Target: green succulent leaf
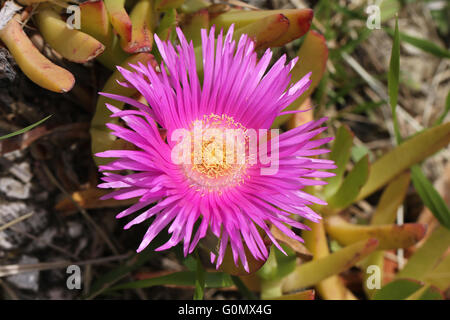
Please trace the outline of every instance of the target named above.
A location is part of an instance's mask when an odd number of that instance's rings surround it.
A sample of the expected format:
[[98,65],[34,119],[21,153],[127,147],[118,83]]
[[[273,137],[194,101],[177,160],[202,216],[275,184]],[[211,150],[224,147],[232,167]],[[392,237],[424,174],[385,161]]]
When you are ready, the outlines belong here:
[[282,247],[288,255],[283,254],[279,249],[274,246],[272,246],[268,259],[258,272],[258,274],[262,279],[267,280],[278,280],[284,277],[290,273],[295,269],[296,263],[296,256],[294,251],[287,245],[281,244]]
[[314,285],[327,278],[333,275],[335,275],[346,270],[367,256],[377,248],[378,241],[374,239],[369,239],[348,246],[338,251],[319,259],[304,263],[296,267],[296,269],[286,277],[283,280],[283,292],[289,292]]
[[445,291],[449,289],[450,285],[450,255],[447,255],[433,270],[427,273],[424,277],[424,281],[430,284],[435,286],[441,290]]
[[240,28],[235,31],[233,37],[236,41],[240,39],[241,35],[246,34],[255,41],[255,49],[260,49],[267,48],[269,45],[282,36],[288,31],[289,25],[289,21],[287,17],[280,13],[261,18],[262,19],[247,25]]
[[186,1],[182,0],[156,0],[155,3],[155,5],[156,9],[162,11],[170,9],[174,9],[180,7]]
[[449,144],[450,140],[450,123],[444,123],[444,124],[431,128],[425,130],[414,136],[381,157],[372,164],[368,179],[355,200],[363,199],[384,186],[384,185],[415,164],[423,160]]
[[206,8],[211,4],[209,1],[205,0],[185,0],[179,9],[184,13],[193,13],[205,8]]
[[426,231],[424,225],[416,223],[409,223],[401,225],[392,224],[382,225],[358,225],[347,222],[342,218],[337,216],[333,216],[325,219],[325,227],[329,235],[336,240],[342,245],[348,245],[363,240],[371,238],[377,239],[379,242],[378,249],[383,249],[383,250],[409,247],[421,240],[424,236]]
[[342,183],[346,167],[351,155],[351,148],[353,144],[353,140],[354,136],[350,129],[345,125],[340,127],[337,131],[333,146],[330,155],[330,159],[334,161],[337,167],[337,168],[332,171],[336,175],[328,179],[328,183],[324,189],[324,196],[326,200],[331,196],[337,192]]
[[335,209],[341,209],[346,207],[355,201],[359,193],[362,186],[366,183],[369,173],[369,164],[368,155],[364,157],[356,163],[352,171],[345,177],[343,182],[338,191],[332,196],[328,200],[328,206]]
[[400,175],[389,183],[383,192],[379,202],[372,217],[371,225],[375,225],[390,224],[395,222],[396,218],[397,211],[399,207],[404,201],[406,194],[410,184],[410,176],[411,176],[409,172],[405,172]]
[[[425,286],[423,284],[413,279],[398,279],[388,284],[376,292],[373,297],[374,300],[399,300],[406,299],[410,297],[419,290]],[[426,287],[424,292],[417,297],[418,300],[442,300],[443,298],[442,294],[436,288],[430,287]]]
[[200,29],[204,28],[205,29],[209,29],[209,14],[207,10],[201,10],[196,12],[189,17],[182,27],[183,28],[183,32],[187,40],[192,40],[195,48],[201,46],[201,34]]
[[269,46],[272,47],[282,46],[287,43],[304,35],[309,29],[311,25],[313,16],[313,11],[310,9],[282,9],[278,10],[257,10],[253,11],[231,10],[218,16],[211,20],[211,25],[215,25],[217,30],[223,29],[226,30],[233,24],[235,25],[235,29],[238,29],[272,15],[281,14],[285,16],[289,21],[289,28],[282,36],[277,38],[275,41],[271,42]]
[[[91,149],[93,154],[104,151],[109,149],[113,149],[114,144],[117,140],[115,136],[111,135],[109,130],[105,125],[107,122],[112,123],[117,123],[119,119],[110,117],[111,113],[105,104],[108,103],[113,105],[122,110],[124,103],[100,96],[97,101],[96,110],[91,122],[90,135],[91,133]],[[106,83],[102,91],[107,93],[120,95],[130,97],[138,92],[133,88],[124,87],[118,84],[117,81],[126,81],[117,69],[110,77]],[[130,56],[122,65],[122,67],[128,70],[132,70],[130,64],[137,64],[137,62],[148,63],[153,59],[153,55],[146,53],[141,53]],[[94,157],[94,159],[98,165],[107,163],[110,159]]]
[[[376,208],[372,216],[371,225],[376,226],[392,224],[395,222],[398,208],[401,206],[405,199],[410,183],[410,172],[405,172],[394,179],[389,183],[383,192]],[[367,270],[368,267],[373,265],[379,267],[381,279],[382,278],[384,261],[384,250],[377,250],[368,256],[362,263],[363,270]],[[375,289],[369,289],[367,285],[363,287],[368,297],[372,297],[377,290]],[[364,284],[371,275],[366,272],[363,272]]]
[[412,255],[403,269],[397,274],[397,278],[413,278],[422,281],[429,271],[430,272],[439,261],[450,245],[450,230],[440,225],[428,238],[424,244]]
[[[176,37],[175,27],[177,26],[177,14],[175,9],[167,9],[169,10],[165,11],[163,16],[157,28],[156,29],[156,33],[161,40],[168,40],[173,41]],[[200,34],[200,31],[197,32]]]

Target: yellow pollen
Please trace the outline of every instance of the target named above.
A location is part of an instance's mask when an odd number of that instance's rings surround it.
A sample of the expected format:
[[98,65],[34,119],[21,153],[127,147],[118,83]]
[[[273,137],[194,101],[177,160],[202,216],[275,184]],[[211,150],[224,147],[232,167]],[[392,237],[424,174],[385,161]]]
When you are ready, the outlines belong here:
[[[202,120],[197,120],[192,123],[191,134],[192,141],[191,164],[187,164],[183,165],[185,174],[190,181],[190,187],[195,188],[204,195],[207,192],[217,191],[220,195],[224,188],[241,184],[246,176],[246,169],[248,165],[248,160],[246,156],[247,142],[247,138],[245,134],[247,129],[231,117],[224,115],[209,114],[204,116]],[[229,144],[229,136],[226,135],[233,132],[232,138],[235,143]],[[196,134],[200,134],[200,140]]]

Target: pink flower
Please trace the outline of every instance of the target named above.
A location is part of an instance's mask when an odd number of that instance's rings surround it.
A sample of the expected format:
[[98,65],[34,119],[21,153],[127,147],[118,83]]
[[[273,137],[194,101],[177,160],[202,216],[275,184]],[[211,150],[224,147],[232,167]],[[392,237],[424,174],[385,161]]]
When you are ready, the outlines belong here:
[[[155,34],[155,41],[163,60],[157,73],[150,65],[132,65],[134,72],[117,67],[127,81],[124,85],[136,88],[148,102],[148,106],[130,98],[106,93],[101,95],[129,104],[136,109],[123,111],[111,105],[106,106],[113,112],[112,117],[120,117],[126,124],[127,128],[114,124],[107,124],[113,135],[133,143],[139,150],[112,150],[101,152],[96,156],[118,159],[99,167],[104,174],[100,188],[116,188],[105,198],[124,199],[139,197],[139,201],[116,216],[121,218],[142,210],[139,215],[126,225],[125,230],[154,216],[154,218],[137,251],[141,252],[168,225],[171,239],[155,250],[166,250],[183,241],[184,255],[190,254],[209,229],[220,241],[220,247],[214,259],[217,267],[221,266],[227,245],[231,246],[235,263],[240,259],[245,269],[249,271],[245,245],[257,260],[267,260],[268,250],[258,229],[264,231],[272,242],[283,251],[270,231],[270,226],[274,225],[291,238],[304,241],[287,226],[308,230],[305,225],[291,218],[292,214],[317,222],[321,217],[307,206],[314,203],[325,205],[323,201],[302,191],[305,186],[326,184],[318,179],[334,175],[318,170],[335,168],[333,161],[309,158],[329,151],[317,148],[332,138],[311,139],[325,130],[322,126],[326,118],[310,122],[277,136],[275,132],[263,134],[277,116],[285,114],[281,111],[302,94],[310,86],[309,74],[295,84],[288,87],[291,78],[290,73],[297,59],[286,64],[286,56],[282,57],[267,71],[273,53],[268,49],[258,61],[253,41],[243,34],[237,44],[233,39],[233,26],[223,38],[222,31],[215,42],[213,26],[209,34],[202,29],[203,82],[199,78],[193,44],[187,42],[181,30],[177,29],[180,44],[175,47],[170,43],[161,42]],[[203,137],[195,147],[196,126],[201,127],[197,133],[204,134],[210,128],[222,134],[231,129],[244,135],[244,156],[240,162],[235,161],[242,153],[233,148],[234,162],[222,161],[226,153],[216,140]],[[174,162],[175,148],[180,146],[179,141],[171,138],[178,132],[187,133],[183,139],[194,138],[194,152],[189,148],[185,162]],[[257,132],[257,149],[252,151],[247,132]],[[271,146],[264,159],[261,151],[267,137]],[[157,124],[167,131],[167,139],[161,136]],[[123,175],[109,172],[114,170],[135,172]],[[198,150],[202,154],[196,159]],[[192,141],[185,145],[192,147]],[[198,220],[198,228],[193,227]]]

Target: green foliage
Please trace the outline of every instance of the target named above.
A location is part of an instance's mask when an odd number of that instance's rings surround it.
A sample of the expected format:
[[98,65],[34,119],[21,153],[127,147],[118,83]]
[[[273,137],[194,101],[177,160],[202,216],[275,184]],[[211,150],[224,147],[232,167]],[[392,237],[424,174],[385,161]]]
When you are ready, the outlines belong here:
[[49,119],[52,116],[50,115],[33,124],[22,129],[16,131],[12,133],[2,136],[0,136],[0,140],[6,139],[14,136],[22,134],[38,126],[42,123]]
[[341,126],[337,131],[333,146],[329,155],[330,159],[334,161],[337,167],[333,172],[335,176],[328,179],[328,183],[324,189],[324,196],[327,198],[335,194],[339,187],[341,186],[346,167],[351,155],[351,149],[353,142],[353,134],[347,126]]
[[[424,203],[431,211],[441,224],[450,229],[450,210],[443,199],[428,180],[418,165],[411,166],[413,184]],[[392,112],[394,129],[397,143],[402,143],[402,138],[399,131],[396,109],[398,96],[399,77],[400,55],[399,41],[400,37],[398,27],[398,19],[396,19],[396,25],[394,35],[394,41],[391,56],[388,81],[390,103]]]
[[343,181],[338,191],[332,196],[328,200],[328,204],[331,208],[342,209],[348,206],[355,201],[360,191],[362,186],[366,183],[368,177],[369,171],[369,164],[368,155],[366,155],[357,162],[354,167],[348,174]]
[[[109,289],[107,292],[118,290],[129,289],[146,288],[154,286],[163,285],[193,286],[196,286],[197,279],[197,273],[190,271],[181,271],[168,274],[163,276],[130,282],[115,286]],[[219,288],[232,286],[233,284],[231,277],[227,274],[219,272],[206,272],[204,280],[204,287],[209,288]]]
[[204,295],[205,283],[205,271],[203,267],[202,263],[197,253],[196,273],[195,283],[194,300],[202,300]]
[[424,203],[426,207],[430,209],[433,214],[440,223],[447,228],[450,229],[450,209],[431,183],[426,177],[421,170],[420,166],[416,165],[411,168],[413,184]]
[[411,36],[400,32],[396,37],[396,31],[389,28],[384,29],[391,35],[395,38],[399,37],[400,41],[405,42],[433,55],[437,57],[444,58],[450,58],[450,51],[428,40]]
[[[164,285],[190,286],[194,288],[194,299],[203,299],[205,288],[220,288],[235,285],[246,299],[256,299],[255,291],[260,289],[262,298],[283,298],[285,293],[309,287],[328,288],[326,281],[330,279],[345,294],[348,289],[340,283],[339,274],[354,265],[365,266],[370,262],[382,268],[384,249],[398,248],[418,242],[423,236],[424,226],[415,224],[398,231],[394,223],[396,212],[404,201],[411,177],[415,188],[422,200],[443,226],[450,227],[450,215],[448,207],[421,170],[418,164],[450,143],[450,124],[443,121],[450,108],[450,99],[448,95],[445,109],[433,126],[403,140],[400,133],[396,110],[400,83],[400,45],[403,41],[440,58],[449,58],[449,51],[430,41],[401,33],[396,19],[395,29],[382,28],[393,37],[387,85],[397,147],[381,155],[374,152],[362,143],[354,144],[354,135],[346,125],[339,126],[329,157],[336,162],[335,176],[328,179],[329,184],[320,190],[311,190],[330,204],[325,208],[313,208],[327,218],[319,224],[323,236],[311,262],[288,245],[283,244],[286,255],[273,246],[268,259],[261,269],[250,276],[256,284],[255,288],[248,279],[219,272],[212,272],[196,258],[188,257],[183,262],[188,270],[120,284],[113,287],[109,287],[144,265],[152,254],[143,252],[137,259],[106,274],[93,284],[92,293],[99,293]],[[318,104],[314,111],[320,114],[326,106],[342,105],[334,119],[341,120],[350,113],[354,116],[371,115],[387,102],[387,96],[374,101],[363,97],[350,107],[346,107],[348,96],[355,92],[365,83],[360,77],[352,77],[343,63],[343,57],[352,53],[374,33],[366,27],[349,27],[353,20],[364,21],[368,19],[363,6],[350,9],[329,1],[319,1],[316,6],[314,31],[309,31],[303,39],[298,39],[309,30],[310,16],[308,10],[267,10],[243,11],[238,8],[211,13],[208,2],[201,0],[175,1],[161,0],[157,5],[160,9],[153,29],[162,39],[175,40],[174,28],[179,21],[188,39],[194,42],[199,76],[203,73],[199,33],[199,29],[212,26],[228,28],[234,22],[237,36],[244,32],[254,38],[256,49],[275,48],[290,42],[296,49],[300,62],[293,70],[293,83],[312,70],[312,87],[288,107],[288,111],[298,109],[317,87],[314,101]],[[395,281],[374,292],[367,293],[375,299],[441,299],[441,295],[436,288],[445,289],[450,282],[442,275],[449,263],[447,258],[441,262],[442,254],[449,245],[447,229],[440,227],[410,259]],[[375,206],[372,218],[359,219],[360,225],[346,223],[330,226],[332,220],[329,215],[340,213],[358,201],[366,198],[382,188],[383,194]],[[116,141],[107,140],[104,124],[110,117],[102,106],[108,100],[100,97],[91,130],[94,149],[111,148]],[[384,0],[381,4],[381,19],[383,23],[395,16],[400,10],[400,0]],[[135,92],[121,93],[115,81],[119,76],[116,72],[108,82],[104,91],[132,96]],[[341,14],[342,24],[337,28],[331,24],[334,12]],[[285,123],[289,115],[275,120],[275,128]],[[160,56],[155,46],[151,52],[159,63]],[[326,39],[333,43],[329,58]],[[351,36],[341,42],[341,36],[351,32]],[[328,90],[329,84],[337,84],[334,90]],[[354,167],[347,172],[350,159]],[[135,53],[129,60],[139,59]],[[328,253],[330,243],[333,253]],[[122,50],[118,44],[114,50]],[[308,290],[305,296],[312,297]],[[320,30],[324,37],[316,31]]]
[[400,279],[389,283],[380,290],[375,293],[373,299],[376,300],[401,300],[410,298],[414,294],[424,287],[425,291],[420,293],[418,297],[415,298],[418,300],[442,300],[443,298],[442,294],[436,289],[425,286],[419,282],[412,279]]

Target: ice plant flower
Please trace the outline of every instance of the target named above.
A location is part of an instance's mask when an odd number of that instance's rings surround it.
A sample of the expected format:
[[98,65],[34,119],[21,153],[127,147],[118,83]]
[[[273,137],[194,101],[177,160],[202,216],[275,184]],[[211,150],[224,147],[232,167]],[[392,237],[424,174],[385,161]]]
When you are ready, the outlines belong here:
[[[307,230],[305,225],[292,218],[292,214],[317,222],[321,217],[307,206],[314,203],[325,205],[326,203],[302,190],[305,186],[326,184],[318,179],[333,175],[319,170],[336,168],[332,161],[312,158],[329,150],[318,148],[332,138],[311,139],[325,130],[325,118],[307,123],[279,135],[272,131],[256,138],[258,149],[251,151],[249,137],[244,140],[245,157],[239,162],[220,161],[227,152],[222,152],[222,145],[209,138],[203,138],[195,142],[196,129],[201,134],[207,129],[214,129],[222,134],[231,129],[244,133],[269,129],[274,119],[310,86],[310,74],[289,87],[291,77],[290,73],[297,59],[287,63],[284,55],[268,70],[272,54],[269,48],[258,60],[253,41],[243,34],[237,42],[233,40],[233,26],[225,35],[221,32],[216,40],[214,26],[208,34],[206,30],[201,30],[203,66],[203,78],[197,71],[195,52],[192,42],[188,43],[181,30],[177,29],[179,44],[174,47],[170,42],[162,42],[155,34],[155,41],[163,61],[155,70],[149,65],[131,65],[133,72],[118,67],[126,82],[122,85],[134,88],[146,99],[148,106],[130,98],[106,93],[101,95],[126,103],[134,109],[121,110],[111,105],[107,105],[113,117],[120,117],[126,126],[107,124],[114,135],[135,145],[135,150],[110,150],[96,154],[97,156],[117,159],[99,168],[103,173],[101,188],[113,188],[117,189],[103,198],[126,199],[138,197],[140,201],[116,215],[121,218],[142,210],[140,214],[126,225],[125,230],[154,216],[154,218],[137,251],[143,250],[167,225],[170,239],[156,250],[168,249],[182,242],[185,255],[192,252],[208,231],[220,240],[219,250],[213,257],[217,267],[221,266],[227,246],[231,247],[235,264],[240,261],[248,273],[249,267],[245,247],[258,260],[267,260],[268,250],[264,238],[283,250],[270,231],[272,224],[292,239],[303,240],[287,226]],[[188,152],[186,162],[176,162],[173,157],[175,148],[179,147],[179,140],[171,138],[181,130],[193,138],[201,157],[194,151]],[[259,155],[267,140],[277,144],[271,144],[270,153],[265,155],[276,163],[276,168],[267,174],[262,171],[273,165]],[[161,136],[159,126],[167,131],[167,136]],[[238,158],[238,151],[230,153]]]

